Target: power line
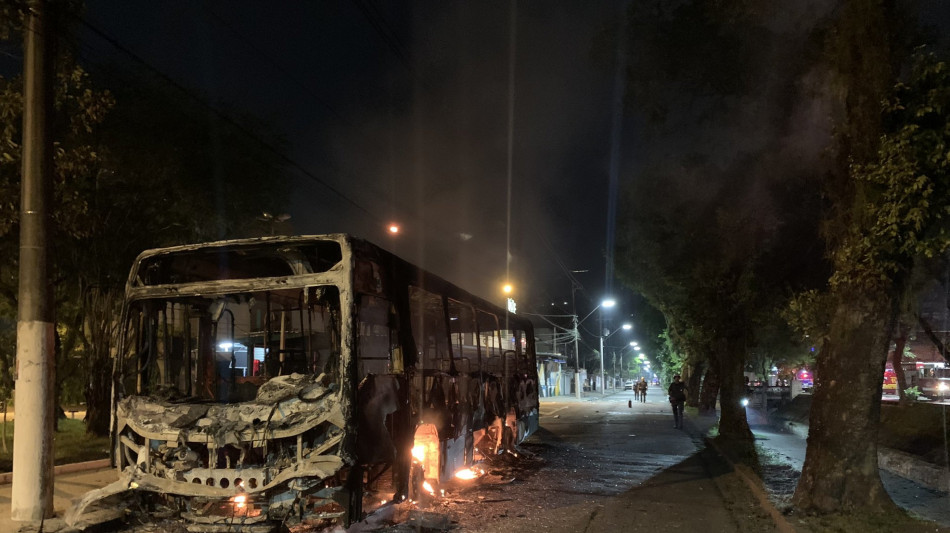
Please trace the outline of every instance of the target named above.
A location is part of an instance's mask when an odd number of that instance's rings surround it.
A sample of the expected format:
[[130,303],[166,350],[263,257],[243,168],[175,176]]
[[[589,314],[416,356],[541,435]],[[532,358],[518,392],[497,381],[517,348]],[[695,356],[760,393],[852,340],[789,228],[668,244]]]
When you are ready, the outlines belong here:
[[385,19],[375,6],[363,0],[352,0],[352,2],[370,24],[376,31],[386,46],[405,67],[409,73],[414,75],[413,67],[405,52],[405,48],[399,38],[389,26]]
[[279,62],[261,51],[259,47],[250,44],[249,39],[211,9],[206,4],[200,4],[208,15],[215,21],[231,33],[234,38],[256,53],[261,58],[272,65],[280,74],[284,76],[315,99],[325,109],[339,119],[351,126],[354,126],[345,116],[340,113],[313,89],[288,70]]
[[[366,214],[381,224],[383,221],[372,212],[334,186],[323,180],[265,140],[260,137],[226,114],[203,100],[191,91],[151,65],[141,57],[114,38],[84,19],[79,18],[80,22],[94,34],[128,56],[136,62],[158,77],[190,98],[201,106],[207,109],[220,119],[239,130],[250,138],[255,140],[273,154],[306,177],[317,183],[333,193],[360,211]],[[342,169],[333,165],[336,170],[343,174]]]

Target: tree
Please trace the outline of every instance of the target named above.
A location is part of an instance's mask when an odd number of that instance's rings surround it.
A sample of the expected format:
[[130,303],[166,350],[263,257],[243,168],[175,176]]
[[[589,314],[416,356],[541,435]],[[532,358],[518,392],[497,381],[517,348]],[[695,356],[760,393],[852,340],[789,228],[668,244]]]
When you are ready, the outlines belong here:
[[[87,73],[75,64],[65,46],[58,46],[53,70],[55,77],[53,112],[51,118],[54,141],[54,158],[50,240],[52,246],[87,235],[85,220],[89,204],[76,191],[91,176],[98,157],[93,132],[113,104],[109,92],[94,89],[89,82]],[[0,77],[0,196],[0,282],[0,311],[6,319],[0,325],[14,324],[18,283],[20,170],[20,139],[22,120],[22,80],[18,77],[10,79]],[[12,50],[19,51],[22,27],[21,16],[26,3],[7,0],[0,4],[0,36],[13,44]],[[57,35],[64,34],[70,17],[79,6],[76,2],[57,3],[58,9],[49,11],[51,26]],[[56,357],[59,370],[53,396],[60,398],[62,382],[73,374],[64,370],[71,362],[57,327]],[[51,275],[54,286],[54,297],[59,305],[63,303],[63,285],[59,282],[72,265],[57,262],[54,251],[51,267]],[[13,360],[14,350],[0,352],[0,367],[14,368]],[[0,386],[3,401],[10,396],[12,377],[9,381],[10,388]]]
[[[90,74],[75,63],[64,45],[57,59],[54,136],[56,141],[52,239],[52,264],[57,312],[58,366],[80,361],[87,405],[87,431],[108,433],[111,361],[117,349],[118,311],[127,274],[134,257],[145,248],[248,235],[259,225],[256,218],[263,211],[275,211],[290,190],[282,142],[251,116],[233,119],[196,97],[139,72],[137,78],[117,80],[106,67],[99,71],[99,83],[113,84],[118,94],[94,87]],[[19,141],[22,106],[20,78],[0,79],[0,313],[16,310],[19,184]],[[0,38],[19,39],[18,17],[0,18]],[[10,0],[0,0],[2,14],[18,14],[23,4]],[[73,21],[78,4],[69,1],[63,21]],[[0,361],[0,370],[13,367],[9,358]],[[58,35],[69,36],[68,24],[61,24]]]
[[807,287],[825,267],[818,238],[819,199],[816,184],[827,163],[822,160],[823,140],[830,140],[830,128],[820,121],[804,120],[807,108],[815,104],[811,73],[820,51],[810,33],[822,16],[805,15],[793,5],[740,2],[661,1],[631,4],[628,30],[631,63],[626,108],[651,126],[649,148],[638,151],[646,160],[628,181],[618,232],[618,274],[666,314],[673,339],[687,351],[693,369],[703,365],[709,376],[703,403],[708,408],[715,403],[717,381],[721,409],[720,436],[735,441],[752,455],[752,436],[739,401],[744,391],[744,372],[750,351],[778,350],[778,336],[762,334],[789,293]]
[[[908,81],[896,85],[886,100],[879,120],[883,132],[875,156],[851,166],[850,177],[855,194],[847,217],[848,225],[833,251],[834,271],[830,283],[831,319],[818,356],[817,372],[820,378],[812,407],[808,448],[802,477],[793,501],[798,508],[822,512],[887,510],[894,506],[881,484],[878,472],[876,443],[885,360],[915,266],[943,255],[950,246],[950,127],[950,71],[945,63],[925,54],[917,58]],[[886,13],[873,11],[880,18]]]

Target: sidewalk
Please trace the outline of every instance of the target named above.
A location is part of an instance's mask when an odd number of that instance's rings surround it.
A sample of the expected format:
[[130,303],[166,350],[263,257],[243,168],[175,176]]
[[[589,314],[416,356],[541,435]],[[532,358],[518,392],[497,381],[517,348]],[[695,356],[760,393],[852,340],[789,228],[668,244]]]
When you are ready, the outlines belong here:
[[569,402],[594,401],[598,401],[602,399],[610,398],[615,395],[626,391],[616,389],[608,389],[604,392],[599,391],[582,391],[580,399],[574,394],[542,397],[538,399],[542,403],[550,402],[554,403]]
[[[774,506],[765,493],[741,467],[735,467],[704,438],[719,419],[715,416],[699,416],[687,414],[684,428],[698,450],[679,463],[660,472],[641,485],[609,499],[590,512],[579,513],[580,509],[565,509],[561,527],[552,533],[572,533],[576,531],[600,532],[604,531],[661,533],[672,532],[764,532],[795,533],[794,529]],[[580,400],[574,396],[560,396],[540,398],[543,403],[618,401],[617,395],[633,397],[629,391],[607,390],[605,395],[598,392],[584,392]],[[665,401],[666,392],[660,387],[651,387],[648,391],[650,402]]]
[[[98,469],[57,475],[54,479],[53,502],[56,517],[47,521],[43,524],[42,531],[49,533],[65,530],[65,525],[61,517],[69,507],[74,499],[77,499],[90,490],[96,489],[116,480],[117,476],[115,470],[107,467]],[[12,484],[0,485],[0,532],[6,533],[39,531],[38,524],[32,525],[26,522],[19,522],[11,519],[11,508]]]

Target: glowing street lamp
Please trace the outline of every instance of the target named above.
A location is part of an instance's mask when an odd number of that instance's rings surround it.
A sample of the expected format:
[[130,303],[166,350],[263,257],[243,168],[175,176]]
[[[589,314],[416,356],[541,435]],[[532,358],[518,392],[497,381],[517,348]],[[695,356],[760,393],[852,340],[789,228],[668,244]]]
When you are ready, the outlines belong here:
[[[595,312],[602,308],[609,308],[616,305],[616,301],[609,298],[603,301],[582,319],[578,320],[577,315],[574,315],[574,329],[573,333],[575,344],[575,354],[578,359],[577,365],[579,366],[579,355],[578,346],[579,332],[578,328],[580,324],[589,318]],[[600,350],[601,378],[602,384],[604,381],[603,352],[603,335],[599,335],[600,339]],[[577,385],[576,390],[577,398],[581,397],[579,372],[576,376]],[[602,313],[601,313],[600,322],[601,334],[603,329]],[[602,394],[606,394],[602,386]]]
[[393,235],[399,234],[400,230],[400,229],[399,225],[395,223],[391,223],[388,228],[389,233]]
[[[606,395],[606,386],[604,362],[604,340],[618,331],[621,331],[619,329],[609,333],[603,329],[603,313],[601,309],[600,318],[601,335],[599,336],[600,346],[599,354],[600,360],[601,386],[602,395]],[[597,307],[610,308],[616,306],[616,301],[612,299],[606,299]],[[632,329],[632,324],[627,323],[622,326],[623,331]]]

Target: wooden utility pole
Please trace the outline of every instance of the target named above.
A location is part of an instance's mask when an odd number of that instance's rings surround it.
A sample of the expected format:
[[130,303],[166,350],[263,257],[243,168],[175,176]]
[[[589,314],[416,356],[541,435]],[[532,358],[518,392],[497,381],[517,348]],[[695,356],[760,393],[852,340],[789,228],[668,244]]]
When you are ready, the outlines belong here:
[[53,24],[47,24],[47,0],[31,0],[25,21],[24,36],[24,90],[20,231],[19,281],[16,366],[14,455],[11,518],[17,521],[37,521],[53,517],[53,474],[52,437],[54,422],[52,399],[55,372],[53,306],[48,283],[47,256],[48,201],[53,167],[49,120],[49,111],[52,107],[52,54]]

